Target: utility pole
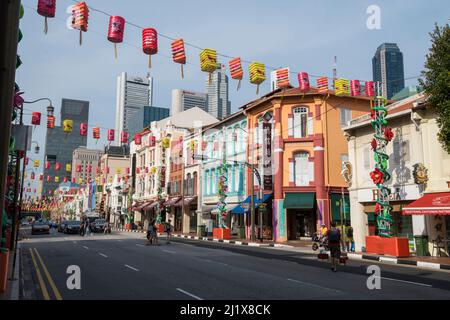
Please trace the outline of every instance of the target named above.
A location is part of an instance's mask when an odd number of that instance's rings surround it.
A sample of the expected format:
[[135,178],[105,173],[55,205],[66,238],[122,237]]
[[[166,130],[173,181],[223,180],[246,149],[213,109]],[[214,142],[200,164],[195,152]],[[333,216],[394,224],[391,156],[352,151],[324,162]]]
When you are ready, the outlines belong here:
[[13,108],[12,103],[14,92],[17,52],[20,8],[21,5],[20,0],[2,0],[0,3],[0,30],[2,30],[2,35],[0,39],[0,133],[0,161],[0,239],[3,239],[2,230],[2,218],[4,207],[4,198],[6,186],[5,182],[7,174],[8,159],[9,139],[11,131],[11,126],[12,112]]

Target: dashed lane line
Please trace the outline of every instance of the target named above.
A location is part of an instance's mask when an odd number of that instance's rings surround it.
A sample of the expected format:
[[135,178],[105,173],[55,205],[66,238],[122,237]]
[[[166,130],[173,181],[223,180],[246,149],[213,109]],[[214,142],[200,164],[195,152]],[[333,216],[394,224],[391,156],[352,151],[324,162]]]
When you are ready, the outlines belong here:
[[342,291],[335,289],[330,288],[321,286],[316,284],[311,283],[298,280],[288,278],[287,280],[293,282],[308,286],[317,288],[325,290],[333,291],[337,293],[342,293]]
[[182,292],[182,293],[191,297],[197,300],[205,300],[188,292],[180,288],[176,288],[177,291]]
[[99,255],[105,258],[108,258],[108,256],[102,253],[99,253]]
[[133,270],[137,272],[139,272],[139,270],[133,267],[126,264],[125,265],[126,267]]
[[428,285],[428,284],[414,282],[402,280],[390,278],[382,277],[379,278],[391,281],[406,283],[411,284],[417,285],[419,286],[432,287],[432,285]]

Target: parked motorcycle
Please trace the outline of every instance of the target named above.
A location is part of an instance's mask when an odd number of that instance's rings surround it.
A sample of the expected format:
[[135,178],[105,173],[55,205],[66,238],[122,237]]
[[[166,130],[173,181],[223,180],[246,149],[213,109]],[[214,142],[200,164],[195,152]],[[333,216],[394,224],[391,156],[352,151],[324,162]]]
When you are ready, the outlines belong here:
[[326,237],[320,237],[316,234],[314,234],[312,238],[313,243],[312,246],[313,251],[317,251],[318,250],[321,248],[326,251],[328,250],[328,246],[327,239]]

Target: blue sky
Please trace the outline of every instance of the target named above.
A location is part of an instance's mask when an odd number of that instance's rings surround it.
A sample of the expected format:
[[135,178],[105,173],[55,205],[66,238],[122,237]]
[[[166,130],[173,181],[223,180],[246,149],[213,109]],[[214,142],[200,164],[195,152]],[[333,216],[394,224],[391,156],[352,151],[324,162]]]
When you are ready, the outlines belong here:
[[[449,21],[450,2],[441,0],[399,0],[381,1],[349,0],[343,1],[323,0],[307,1],[291,0],[277,1],[235,0],[221,1],[193,0],[189,1],[173,0],[158,1],[152,0],[90,0],[87,4],[114,15],[121,15],[127,20],[140,26],[157,28],[158,32],[176,38],[181,38],[202,48],[211,48],[231,56],[239,56],[246,60],[256,60],[275,67],[290,67],[292,71],[305,71],[311,74],[331,76],[334,55],[338,56],[338,76],[364,80],[372,80],[371,60],[376,49],[382,42],[397,42],[404,55],[405,77],[411,77],[420,75],[430,43],[428,34],[434,27],[435,22],[441,25]],[[67,29],[66,22],[69,15],[65,10],[74,2],[70,0],[57,0],[57,18],[49,20],[49,31],[46,36],[43,32],[44,19],[35,12],[37,0],[23,0],[25,15],[19,24],[24,36],[18,48],[23,64],[18,71],[16,79],[28,100],[43,97],[51,97],[58,111],[63,97],[90,101],[90,125],[96,125],[106,128],[114,128],[116,96],[116,76],[123,71],[142,76],[148,74],[147,57],[141,51],[140,29],[127,25],[125,31],[125,43],[119,46],[119,60],[114,60],[113,44],[106,40],[108,17],[91,9],[88,32],[83,35],[83,46],[78,46],[78,31]],[[171,106],[171,89],[178,88],[203,91],[206,76],[199,68],[199,50],[186,46],[188,63],[194,64],[185,66],[185,80],[181,79],[179,66],[171,61],[170,40],[159,37],[159,54],[152,59],[153,66],[150,71],[154,79],[154,105],[166,107]],[[247,102],[256,99],[256,89],[245,77],[240,91],[236,92],[236,83],[232,79],[230,85],[230,98],[233,112]],[[381,30],[369,30],[366,25],[367,15],[366,10],[369,5],[378,5],[381,9]],[[35,140],[39,140],[43,154],[46,128],[42,127],[35,130]],[[45,103],[26,107],[45,113]],[[268,93],[269,89],[269,80],[261,86],[260,94]],[[406,85],[414,85],[417,79],[406,81]],[[228,59],[218,57],[221,62],[227,64]],[[88,146],[96,147],[91,138]],[[249,66],[243,65],[246,73]],[[30,116],[24,120],[30,123]]]

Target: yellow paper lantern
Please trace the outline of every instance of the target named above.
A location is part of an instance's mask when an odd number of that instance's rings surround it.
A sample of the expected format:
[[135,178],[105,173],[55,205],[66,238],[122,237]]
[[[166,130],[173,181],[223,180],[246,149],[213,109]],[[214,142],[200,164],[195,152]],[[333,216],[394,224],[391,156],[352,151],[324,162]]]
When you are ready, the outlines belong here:
[[152,167],[151,169],[151,173],[154,174],[157,172],[157,168],[156,167]]
[[119,167],[116,171],[117,174],[121,174],[122,172],[122,171]]
[[66,164],[66,172],[71,172],[72,170],[71,164]]
[[78,179],[78,184],[83,184],[83,179],[81,178]]
[[339,78],[335,80],[335,94],[338,96],[345,96],[350,95],[350,89],[349,80],[344,78]]
[[191,140],[189,143],[189,146],[192,152],[194,152],[196,147],[197,143],[195,140]]
[[73,128],[73,120],[69,120],[67,119],[63,121],[63,131],[66,133],[68,133],[72,132]]
[[203,72],[207,72],[211,73],[215,71],[217,68],[217,54],[216,50],[210,49],[206,48],[208,49],[205,49],[200,53],[201,69]]
[[39,167],[39,160],[34,160],[34,167],[37,168]]
[[56,184],[57,183],[59,182],[59,177],[57,176],[56,175],[54,180]]
[[251,83],[257,85],[257,95],[259,92],[259,85],[265,81],[266,79],[265,70],[265,66],[263,63],[257,62],[253,62],[249,65],[250,81]]
[[170,146],[170,138],[166,137],[162,139],[162,145],[163,149],[168,149]]

